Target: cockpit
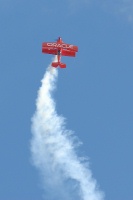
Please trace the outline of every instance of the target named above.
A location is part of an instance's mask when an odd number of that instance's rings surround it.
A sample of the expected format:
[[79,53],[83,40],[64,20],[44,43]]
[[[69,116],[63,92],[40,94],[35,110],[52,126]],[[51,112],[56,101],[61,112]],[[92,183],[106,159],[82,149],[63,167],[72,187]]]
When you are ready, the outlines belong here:
[[59,51],[58,49],[58,55],[62,54],[61,53],[60,49]]

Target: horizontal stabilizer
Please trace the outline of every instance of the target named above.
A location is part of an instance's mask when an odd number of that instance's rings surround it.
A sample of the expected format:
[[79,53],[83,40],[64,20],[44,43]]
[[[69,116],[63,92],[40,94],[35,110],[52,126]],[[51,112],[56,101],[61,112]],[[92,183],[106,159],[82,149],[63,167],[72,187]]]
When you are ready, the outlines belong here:
[[66,64],[62,63],[59,64],[60,68],[66,68]]
[[60,66],[60,68],[66,68],[66,64],[57,62],[52,62],[51,66],[52,64],[52,67],[58,68],[56,67]]
[[54,68],[58,67],[59,63],[57,62],[52,62],[51,66],[52,64],[52,67],[56,67]]

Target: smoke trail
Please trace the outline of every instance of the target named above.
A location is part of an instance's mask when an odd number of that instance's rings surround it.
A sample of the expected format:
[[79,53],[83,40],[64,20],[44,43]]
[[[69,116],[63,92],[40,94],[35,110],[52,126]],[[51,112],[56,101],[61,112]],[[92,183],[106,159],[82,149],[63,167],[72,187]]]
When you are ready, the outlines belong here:
[[58,75],[57,69],[48,67],[43,79],[42,80],[42,84],[38,92],[38,95],[36,103],[36,111],[32,119],[32,131],[33,135],[31,145],[32,158],[34,165],[38,168],[41,173],[43,183],[43,187],[45,190],[45,196],[47,193],[47,198],[50,199],[75,200],[103,200],[103,193],[99,191],[97,187],[96,182],[92,177],[91,171],[76,153],[73,136],[71,131],[66,130],[65,126],[65,122],[64,118],[58,115],[56,111],[56,106],[54,101],[52,97],[52,92],[54,91]]

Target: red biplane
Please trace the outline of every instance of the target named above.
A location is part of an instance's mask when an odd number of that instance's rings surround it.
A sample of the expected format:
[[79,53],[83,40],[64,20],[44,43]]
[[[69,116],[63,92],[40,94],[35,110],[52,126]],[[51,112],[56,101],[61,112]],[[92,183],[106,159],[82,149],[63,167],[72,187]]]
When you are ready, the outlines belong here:
[[62,63],[61,62],[61,56],[69,56],[74,57],[76,56],[76,52],[78,52],[78,47],[73,45],[64,43],[61,38],[62,37],[59,37],[56,42],[46,42],[42,43],[42,53],[57,55],[57,62],[52,62],[52,66],[55,67],[61,66],[59,67],[62,68],[66,68],[66,64]]

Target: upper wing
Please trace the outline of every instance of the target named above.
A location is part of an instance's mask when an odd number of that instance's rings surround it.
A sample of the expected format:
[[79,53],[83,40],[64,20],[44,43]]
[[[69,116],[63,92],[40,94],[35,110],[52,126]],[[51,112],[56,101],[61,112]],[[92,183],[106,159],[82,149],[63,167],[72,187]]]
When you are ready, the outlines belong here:
[[49,42],[43,42],[42,45],[42,47],[49,48],[47,47],[53,48],[55,46],[53,45],[57,43]]
[[68,56],[75,57],[76,56],[76,52],[75,51],[65,50],[67,49],[62,49],[61,54],[63,56]]
[[42,47],[45,48],[51,48],[64,49],[73,51],[78,52],[78,46],[73,45],[64,43],[50,42],[44,42],[43,44],[42,42]]
[[62,45],[63,50],[64,49],[66,49],[72,51],[78,52],[78,46],[73,45],[64,43]]
[[76,52],[78,52],[78,46],[71,45],[73,46],[69,49],[72,50]]
[[42,47],[42,53],[53,54],[53,55],[57,55],[57,49],[49,48]]

